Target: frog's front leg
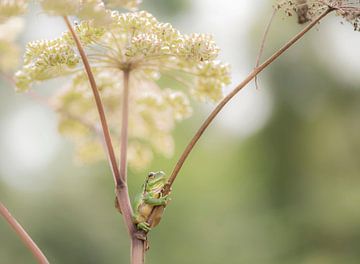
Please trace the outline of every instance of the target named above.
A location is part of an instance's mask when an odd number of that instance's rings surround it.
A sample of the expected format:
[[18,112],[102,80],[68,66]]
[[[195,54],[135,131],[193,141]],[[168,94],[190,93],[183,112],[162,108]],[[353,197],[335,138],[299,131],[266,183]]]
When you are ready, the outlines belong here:
[[170,200],[169,195],[167,195],[157,198],[152,197],[150,194],[148,194],[143,198],[145,203],[150,205],[157,206],[162,206],[160,205],[166,206],[169,200]]

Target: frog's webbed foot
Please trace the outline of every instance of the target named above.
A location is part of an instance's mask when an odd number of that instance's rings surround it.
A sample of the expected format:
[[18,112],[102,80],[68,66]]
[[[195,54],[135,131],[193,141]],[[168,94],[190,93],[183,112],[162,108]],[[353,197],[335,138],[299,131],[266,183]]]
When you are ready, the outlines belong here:
[[142,222],[137,224],[137,228],[146,232],[148,232],[152,229],[151,228],[149,224],[145,222]]
[[161,205],[162,205],[166,206],[171,200],[170,196],[169,198],[169,193],[168,195],[163,196],[159,198],[161,201]]

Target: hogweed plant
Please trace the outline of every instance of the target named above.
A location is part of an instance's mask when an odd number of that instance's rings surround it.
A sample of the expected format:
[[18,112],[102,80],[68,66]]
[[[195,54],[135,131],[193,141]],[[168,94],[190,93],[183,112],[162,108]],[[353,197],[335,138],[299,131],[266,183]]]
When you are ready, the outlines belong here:
[[[103,2],[99,0],[67,1],[42,0],[36,1],[47,14],[62,17],[68,30],[56,39],[34,41],[27,44],[23,59],[23,67],[15,73],[13,78],[9,75],[17,65],[19,49],[14,44],[15,38],[22,27],[21,15],[26,12],[29,2],[24,0],[5,0],[0,3],[0,70],[1,74],[14,84],[18,92],[28,92],[38,83],[67,75],[69,82],[54,95],[50,104],[59,115],[59,132],[72,140],[76,146],[75,157],[78,162],[92,162],[107,158],[110,164],[114,181],[117,207],[122,214],[131,242],[131,263],[144,263],[144,255],[148,247],[147,238],[148,232],[159,223],[168,200],[171,187],[192,149],[216,116],[235,95],[326,16],[333,12],[353,24],[355,30],[360,31],[360,1],[312,0],[276,1],[274,5],[274,14],[280,9],[290,16],[296,16],[299,24],[306,24],[303,29],[260,65],[260,56],[253,71],[227,95],[223,96],[223,88],[230,83],[230,67],[218,59],[219,50],[211,35],[199,34],[183,34],[169,24],[161,22],[146,11],[135,11],[140,1],[113,0]],[[131,206],[127,183],[127,166],[136,171],[144,171],[152,160],[154,151],[168,157],[172,156],[175,145],[172,135],[176,123],[190,117],[193,111],[189,98],[217,103],[217,105],[195,134],[183,152],[168,180],[162,171],[148,174],[142,191],[136,200],[134,211]],[[46,257],[1,203],[0,212],[19,235],[40,263],[48,263]],[[163,86],[159,80],[165,77],[173,80],[181,90]],[[131,11],[123,13],[110,8],[125,7]],[[69,16],[74,17],[80,22],[70,22]]]

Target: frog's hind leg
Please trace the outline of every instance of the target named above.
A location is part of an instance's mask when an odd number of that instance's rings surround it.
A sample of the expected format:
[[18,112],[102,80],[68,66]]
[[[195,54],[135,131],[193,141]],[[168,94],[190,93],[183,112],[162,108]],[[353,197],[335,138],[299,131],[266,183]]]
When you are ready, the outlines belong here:
[[151,229],[150,225],[146,222],[141,222],[137,224],[137,228],[146,232],[149,232]]

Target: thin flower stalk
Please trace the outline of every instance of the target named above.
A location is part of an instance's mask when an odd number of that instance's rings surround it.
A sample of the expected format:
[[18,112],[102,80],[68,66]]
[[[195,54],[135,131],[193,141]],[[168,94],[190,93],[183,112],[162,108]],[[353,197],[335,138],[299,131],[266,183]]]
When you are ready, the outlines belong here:
[[67,26],[76,44],[90,82],[93,92],[100,118],[111,165],[112,166],[113,174],[115,181],[115,190],[117,201],[120,206],[125,223],[132,242],[131,261],[132,264],[139,264],[143,263],[144,257],[144,242],[136,236],[137,230],[134,225],[132,219],[133,214],[130,201],[126,180],[126,170],[127,166],[126,162],[127,144],[128,110],[129,70],[124,70],[124,91],[127,96],[124,96],[123,109],[122,132],[121,139],[121,157],[120,163],[122,167],[118,168],[109,130],[107,124],[105,113],[97,87],[95,79],[83,48],[67,17],[63,17]]
[[17,234],[19,237],[28,248],[34,256],[39,264],[49,264],[49,262],[44,254],[21,225],[19,223],[11,214],[7,208],[0,202],[0,213]]
[[[166,186],[164,187],[163,191],[163,195],[169,194],[172,186],[183,165],[196,144],[199,140],[205,131],[209,126],[215,118],[224,107],[233,97],[256,77],[260,73],[292,46],[300,39],[311,29],[321,21],[325,17],[335,9],[329,8],[309,24],[300,32],[296,35],[264,62],[259,66],[254,69],[248,76],[225,97],[220,101],[213,111],[212,111],[193,137],[181,155],[174,168]],[[156,210],[161,210],[162,205],[154,208],[148,223],[151,224],[154,215],[156,215]]]
[[116,158],[108,126],[103,105],[101,99],[100,95],[98,91],[95,79],[83,48],[73,28],[70,23],[68,18],[64,15],[64,20],[75,42],[79,52],[84,65],[94,97],[98,111],[104,135],[105,142],[107,147],[108,155],[110,162],[116,186],[121,185],[122,183],[117,166]]

